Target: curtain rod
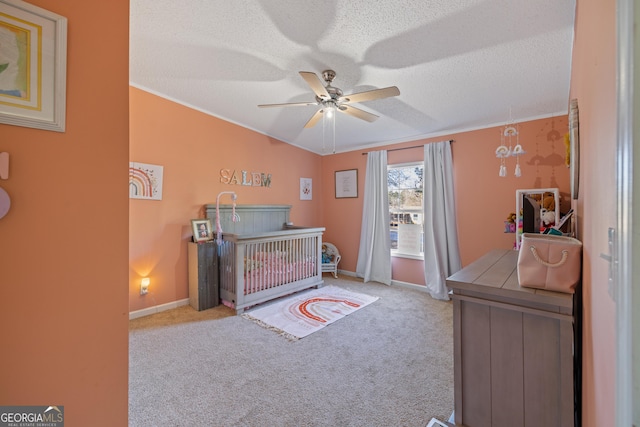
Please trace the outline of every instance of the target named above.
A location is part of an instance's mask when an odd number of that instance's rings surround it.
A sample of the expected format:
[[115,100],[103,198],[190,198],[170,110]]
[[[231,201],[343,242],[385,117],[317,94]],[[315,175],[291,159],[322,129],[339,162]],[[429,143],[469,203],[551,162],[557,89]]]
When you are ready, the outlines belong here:
[[[424,144],[422,145],[412,146],[386,150],[387,152],[394,151],[398,151],[408,149],[419,148],[424,146]],[[455,142],[455,140],[446,140],[451,143]],[[368,154],[368,152],[363,152],[362,155],[364,155]]]

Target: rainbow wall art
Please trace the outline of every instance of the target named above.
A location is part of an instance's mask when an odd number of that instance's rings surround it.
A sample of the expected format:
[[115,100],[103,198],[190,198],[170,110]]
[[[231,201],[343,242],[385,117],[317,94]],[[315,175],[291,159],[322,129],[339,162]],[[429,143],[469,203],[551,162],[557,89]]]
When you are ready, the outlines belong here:
[[158,200],[162,200],[163,166],[140,163],[134,162],[130,162],[129,173],[129,194],[130,198],[139,199]]

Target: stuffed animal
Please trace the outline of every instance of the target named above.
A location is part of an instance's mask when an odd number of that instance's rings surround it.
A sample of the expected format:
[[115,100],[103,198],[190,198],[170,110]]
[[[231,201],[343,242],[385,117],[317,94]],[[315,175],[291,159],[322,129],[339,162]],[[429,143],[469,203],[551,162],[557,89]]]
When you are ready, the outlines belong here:
[[540,212],[540,218],[544,225],[548,227],[555,225],[555,212],[542,208]]
[[542,205],[541,203],[541,208],[545,209],[549,211],[555,211],[555,198],[553,193],[545,193],[543,196]]
[[540,207],[551,211],[555,210],[555,198],[553,193],[549,192],[545,192],[544,194],[536,193],[538,194],[529,194],[528,196],[533,199],[537,201]]
[[507,220],[505,222],[505,233],[515,233],[516,231],[516,224],[517,218],[516,214],[513,212],[507,216]]
[[322,263],[331,263],[332,259],[331,255],[327,252],[327,247],[323,243],[322,248]]

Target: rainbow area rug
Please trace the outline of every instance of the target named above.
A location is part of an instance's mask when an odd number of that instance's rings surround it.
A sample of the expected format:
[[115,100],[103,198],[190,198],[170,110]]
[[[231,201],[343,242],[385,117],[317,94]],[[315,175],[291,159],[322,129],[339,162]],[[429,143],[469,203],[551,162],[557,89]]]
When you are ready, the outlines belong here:
[[353,292],[334,286],[326,286],[321,288],[304,291],[290,295],[250,310],[241,315],[245,318],[251,320],[268,329],[275,331],[291,340],[296,340],[307,336],[376,301],[378,297]]

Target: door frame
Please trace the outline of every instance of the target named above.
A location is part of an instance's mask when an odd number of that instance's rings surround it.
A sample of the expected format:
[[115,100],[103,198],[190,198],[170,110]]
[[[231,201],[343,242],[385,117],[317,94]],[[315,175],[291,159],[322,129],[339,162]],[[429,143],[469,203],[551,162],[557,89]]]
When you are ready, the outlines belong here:
[[633,240],[633,224],[639,217],[640,204],[634,194],[634,188],[640,189],[639,177],[634,172],[633,166],[640,153],[634,153],[634,142],[640,131],[640,123],[634,123],[634,111],[640,111],[640,87],[635,83],[640,83],[640,55],[636,56],[635,47],[640,47],[640,37],[634,30],[634,23],[640,21],[637,16],[640,11],[635,5],[634,0],[617,0],[617,7],[617,78],[617,142],[616,165],[616,226],[612,257],[613,287],[616,312],[616,427],[627,427],[640,424],[638,404],[638,396],[633,393],[640,388],[639,366],[633,364],[633,355],[638,353],[640,342],[637,331],[632,329],[635,320],[637,325],[640,318],[637,293],[638,287],[633,280],[640,272],[639,262],[634,263],[634,254],[638,252],[639,239]]

